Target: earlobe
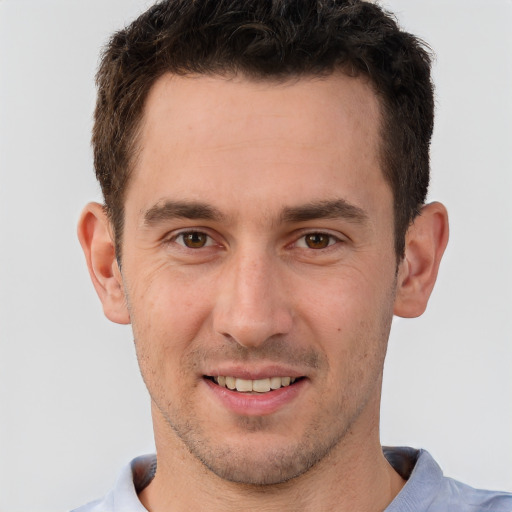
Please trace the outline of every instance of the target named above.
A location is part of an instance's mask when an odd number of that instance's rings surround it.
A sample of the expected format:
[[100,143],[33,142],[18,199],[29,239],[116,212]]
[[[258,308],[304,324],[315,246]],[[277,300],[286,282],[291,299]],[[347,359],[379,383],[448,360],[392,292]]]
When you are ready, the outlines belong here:
[[116,259],[115,248],[110,229],[109,221],[102,205],[95,203],[89,203],[82,212],[78,225],[78,237],[85,255],[90,276],[97,293],[102,303],[105,314],[111,321],[122,324],[130,324],[130,318],[125,298],[121,273]]
[[448,215],[445,207],[440,203],[435,202],[425,206],[409,228],[406,235],[405,256],[400,264],[398,274],[397,291],[394,310],[394,315],[410,318],[420,316],[425,310],[437,277],[440,263],[448,241],[449,232],[448,223]]

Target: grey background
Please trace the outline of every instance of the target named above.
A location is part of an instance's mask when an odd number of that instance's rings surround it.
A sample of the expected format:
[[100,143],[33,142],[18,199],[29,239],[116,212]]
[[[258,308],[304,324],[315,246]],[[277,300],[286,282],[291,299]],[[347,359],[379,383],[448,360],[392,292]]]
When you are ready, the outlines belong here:
[[[99,50],[111,31],[122,26],[152,2],[139,0],[0,0],[0,512],[65,510],[100,496],[111,486],[120,467],[133,457],[153,450],[148,398],[138,372],[129,328],[111,324],[105,319],[89,279],[74,229],[84,202],[101,198],[93,176],[89,139],[95,91],[93,81]],[[451,240],[428,311],[421,319],[395,321],[385,373],[382,413],[382,443],[427,447],[448,474],[479,487],[512,489],[512,201],[512,96],[512,2],[508,0],[387,0],[383,4],[395,11],[403,26],[427,40],[437,53],[434,73],[437,86],[437,123],[432,149],[433,178],[430,197],[447,204],[451,217]]]

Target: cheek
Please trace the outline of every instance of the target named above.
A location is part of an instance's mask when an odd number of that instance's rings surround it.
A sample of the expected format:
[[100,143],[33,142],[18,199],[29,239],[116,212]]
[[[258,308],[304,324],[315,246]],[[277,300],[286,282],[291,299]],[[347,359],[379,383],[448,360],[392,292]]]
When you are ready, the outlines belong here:
[[181,329],[193,328],[195,317],[200,317],[210,301],[209,295],[211,291],[206,278],[189,272],[182,272],[167,264],[163,264],[151,271],[139,274],[135,279],[129,281],[133,285],[128,287],[128,298],[130,311],[137,320],[152,329],[164,329],[168,332],[174,332],[179,333]]
[[206,314],[201,307],[200,302],[175,289],[171,293],[161,279],[157,284],[153,283],[144,293],[133,298],[133,317],[132,326],[137,357],[141,374],[152,399],[162,412],[178,407],[186,407],[190,391],[197,383],[196,373],[191,365],[189,356],[194,349],[196,340],[200,337],[199,333],[203,325]]
[[[310,290],[308,297],[302,304],[302,312],[299,316],[305,319],[307,329],[312,332],[313,337],[327,356],[331,366],[338,366],[337,374],[353,374],[367,367],[373,367],[381,364],[385,354],[392,316],[394,297],[394,282],[392,278],[384,279],[376,274],[366,273],[353,269],[346,269],[337,276],[330,275],[329,279],[318,281],[314,293]],[[394,274],[387,272],[387,276]]]
[[205,295],[208,289],[197,285],[197,281],[183,278],[168,271],[159,271],[138,280],[136,286],[129,290],[128,298],[134,338],[141,369],[154,373],[174,375],[178,372],[183,372],[183,361],[188,353],[194,349],[194,341],[200,338],[200,332],[208,324],[210,298]]
[[296,302],[297,309],[302,310],[300,316],[308,318],[311,324],[315,325],[327,334],[332,334],[337,331],[341,333],[363,327],[369,319],[375,318],[382,306],[388,307],[392,288],[392,281],[386,282],[380,277],[368,270],[361,270],[355,266],[337,269],[324,275],[304,276],[297,282],[298,286],[293,291],[293,297],[297,297]]

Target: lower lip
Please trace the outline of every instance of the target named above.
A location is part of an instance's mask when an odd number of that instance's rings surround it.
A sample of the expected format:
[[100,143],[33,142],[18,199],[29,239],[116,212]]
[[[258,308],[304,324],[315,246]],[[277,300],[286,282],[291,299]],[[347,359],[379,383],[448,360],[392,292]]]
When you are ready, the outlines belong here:
[[289,386],[280,388],[266,393],[258,394],[252,394],[237,392],[220,386],[208,379],[202,379],[215,396],[224,406],[235,414],[249,416],[260,416],[272,414],[293,401],[306,385],[307,379],[303,378]]

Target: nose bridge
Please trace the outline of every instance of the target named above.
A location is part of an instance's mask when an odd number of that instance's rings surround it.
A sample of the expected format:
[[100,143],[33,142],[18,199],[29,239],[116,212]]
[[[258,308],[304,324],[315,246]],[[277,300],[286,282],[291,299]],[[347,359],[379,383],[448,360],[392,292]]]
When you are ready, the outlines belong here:
[[261,345],[272,336],[288,332],[291,327],[291,316],[285,295],[280,286],[280,266],[278,257],[273,255],[261,248],[256,248],[253,243],[251,247],[241,248],[231,256],[229,264],[225,267],[220,284],[221,292],[217,302],[214,320],[214,327],[217,332],[234,340],[241,345],[249,347]]

